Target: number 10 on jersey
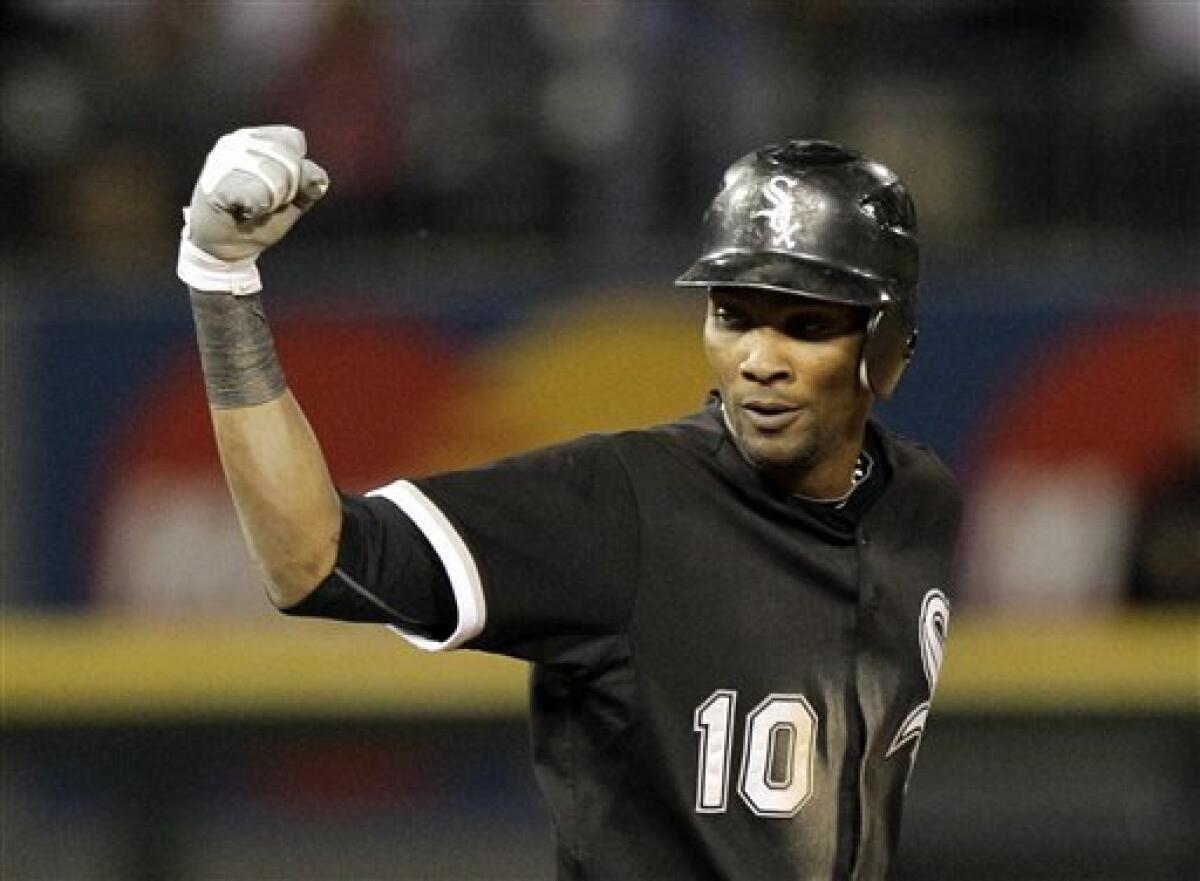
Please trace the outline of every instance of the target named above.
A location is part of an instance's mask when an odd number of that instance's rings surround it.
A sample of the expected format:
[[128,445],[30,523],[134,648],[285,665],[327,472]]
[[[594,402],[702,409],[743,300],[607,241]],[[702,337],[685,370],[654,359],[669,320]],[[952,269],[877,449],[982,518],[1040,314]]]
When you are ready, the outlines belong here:
[[[814,751],[818,717],[802,694],[771,694],[747,714],[744,725],[742,757],[738,780],[738,794],[753,813],[765,817],[793,817],[812,796]],[[699,735],[696,809],[698,813],[723,813],[727,811],[737,698],[736,691],[722,689],[714,692],[694,712],[694,729]]]

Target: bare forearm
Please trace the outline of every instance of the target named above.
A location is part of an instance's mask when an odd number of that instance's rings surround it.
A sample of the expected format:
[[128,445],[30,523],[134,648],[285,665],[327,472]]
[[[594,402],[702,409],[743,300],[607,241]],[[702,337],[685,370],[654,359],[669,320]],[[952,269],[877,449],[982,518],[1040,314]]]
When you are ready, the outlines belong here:
[[191,299],[206,388],[220,456],[248,548],[267,579],[268,593],[275,604],[284,608],[302,600],[331,570],[335,562],[340,521],[340,504],[315,435],[284,380],[260,297],[191,291]]
[[222,463],[248,548],[267,578],[267,590],[273,602],[283,608],[299,602],[331,571],[336,560],[341,517],[340,503],[317,441],[308,422],[291,393],[285,390],[281,396],[264,403],[238,408],[212,408],[213,423]]

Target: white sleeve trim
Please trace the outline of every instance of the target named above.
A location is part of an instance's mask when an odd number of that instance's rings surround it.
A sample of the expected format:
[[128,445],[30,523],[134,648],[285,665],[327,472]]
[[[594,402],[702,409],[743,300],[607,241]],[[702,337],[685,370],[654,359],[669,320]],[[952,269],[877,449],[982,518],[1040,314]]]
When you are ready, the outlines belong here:
[[393,502],[423,533],[439,557],[451,584],[458,612],[458,621],[455,631],[443,642],[407,631],[396,625],[387,625],[416,647],[426,651],[443,651],[459,647],[483,631],[486,620],[486,606],[480,575],[474,559],[464,540],[439,508],[415,485],[405,480],[399,480],[366,494],[370,496],[381,496]]

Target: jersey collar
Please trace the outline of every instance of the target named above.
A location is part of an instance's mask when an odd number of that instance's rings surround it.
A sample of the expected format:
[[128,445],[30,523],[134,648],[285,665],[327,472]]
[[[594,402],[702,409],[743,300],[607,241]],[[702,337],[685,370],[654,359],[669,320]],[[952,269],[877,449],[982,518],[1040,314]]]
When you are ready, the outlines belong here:
[[778,486],[745,459],[733,438],[723,416],[719,394],[713,390],[708,396],[704,410],[689,420],[698,430],[697,439],[711,464],[747,503],[771,516],[793,521],[799,525],[826,535],[831,539],[844,542],[853,541],[857,524],[886,488],[890,472],[891,454],[886,439],[886,432],[873,420],[869,420],[867,448],[876,462],[871,478],[858,488],[846,504],[839,509],[824,502],[799,497]]

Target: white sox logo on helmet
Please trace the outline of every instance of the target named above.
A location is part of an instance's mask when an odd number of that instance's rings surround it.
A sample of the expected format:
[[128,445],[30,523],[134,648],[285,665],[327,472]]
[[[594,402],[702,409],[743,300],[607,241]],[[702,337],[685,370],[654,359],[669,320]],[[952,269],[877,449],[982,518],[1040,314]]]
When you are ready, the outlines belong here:
[[797,199],[793,192],[797,181],[782,175],[776,175],[769,179],[763,189],[763,194],[772,207],[757,211],[752,218],[766,218],[774,238],[773,246],[795,250],[797,245],[794,236],[808,217],[816,213],[818,206],[812,198],[806,201]]

